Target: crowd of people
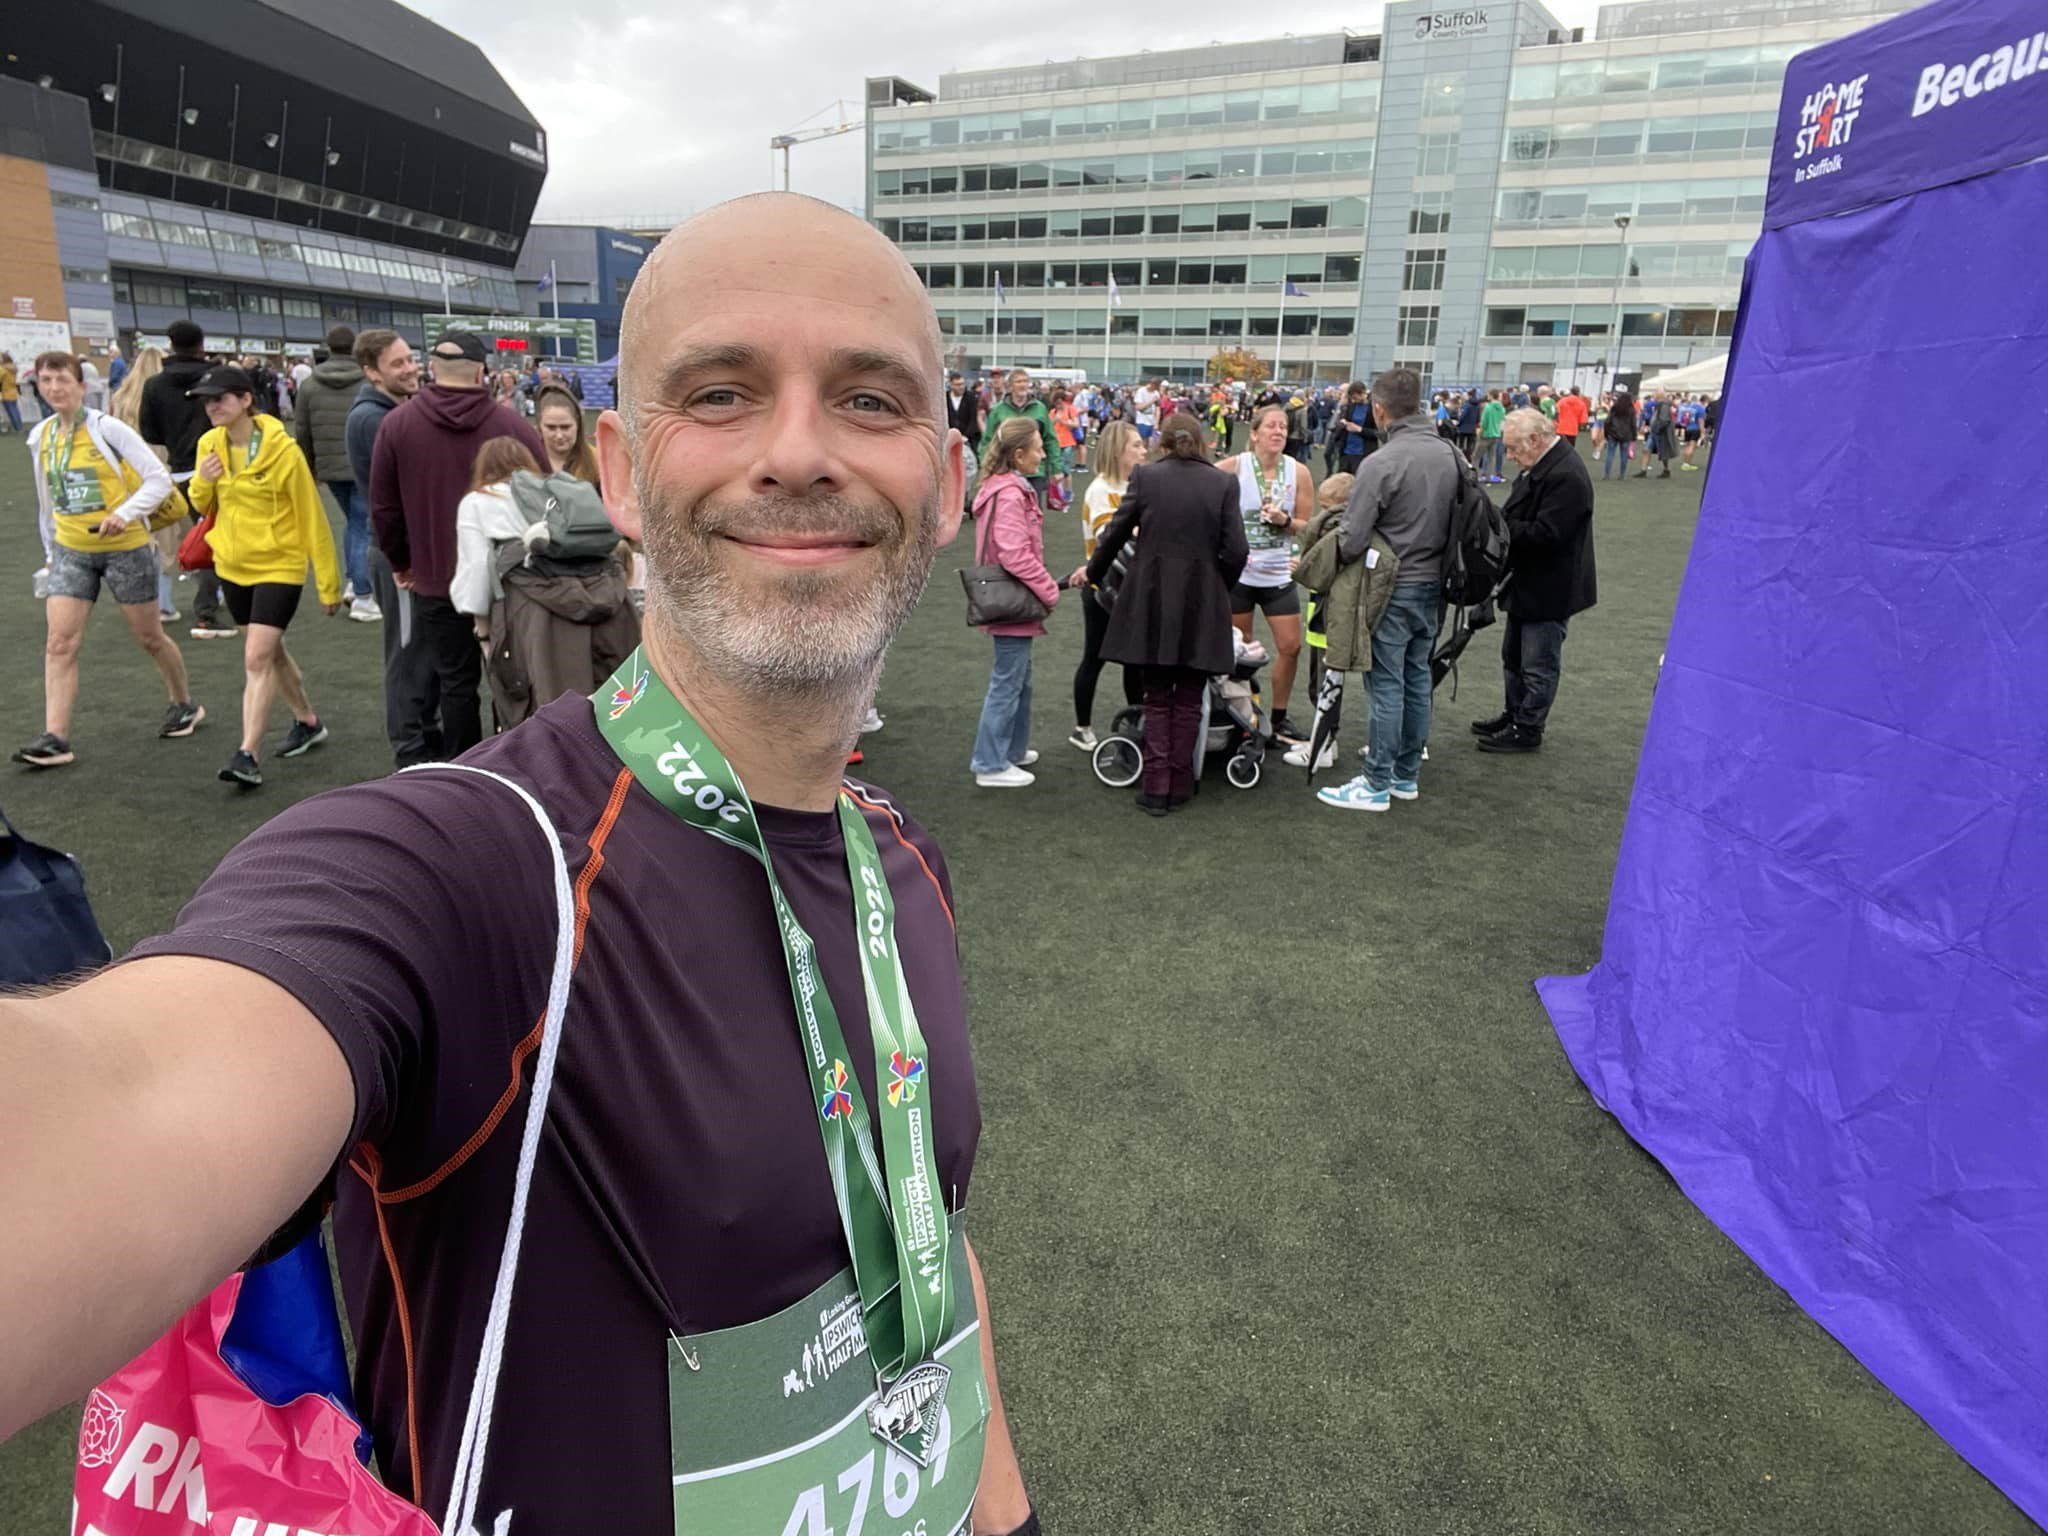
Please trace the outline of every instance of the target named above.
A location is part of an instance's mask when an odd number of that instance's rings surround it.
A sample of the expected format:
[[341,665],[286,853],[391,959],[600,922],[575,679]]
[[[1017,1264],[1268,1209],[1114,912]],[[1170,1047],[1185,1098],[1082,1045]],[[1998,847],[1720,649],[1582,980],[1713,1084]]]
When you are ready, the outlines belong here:
[[[286,641],[310,573],[322,612],[383,627],[386,727],[397,766],[455,756],[482,739],[480,700],[487,668],[499,729],[565,690],[587,691],[636,644],[645,565],[628,543],[592,532],[607,527],[578,389],[546,368],[514,387],[517,410],[490,384],[482,339],[458,330],[436,339],[425,379],[408,342],[391,330],[335,328],[303,372],[273,372],[251,357],[209,355],[197,324],[173,323],[167,352],[145,346],[121,372],[107,410],[91,404],[85,364],[66,351],[42,354],[28,372],[43,414],[28,431],[45,561],[35,586],[46,599],[45,730],[12,757],[41,770],[70,765],[80,638],[103,585],[171,694],[159,736],[184,739],[206,718],[166,624],[179,621],[178,582],[192,581],[193,640],[242,639],[245,677],[240,740],[218,777],[246,788],[260,787],[271,712],[281,698],[292,718],[275,756],[297,758],[329,738]],[[343,535],[337,552],[322,488],[340,515]],[[20,396],[11,359],[0,354],[0,377]],[[548,494],[516,495],[523,476]]]
[[[1063,596],[1083,606],[1083,651],[1073,679],[1072,747],[1095,752],[1094,701],[1104,664],[1121,662],[1126,703],[1144,702],[1142,810],[1164,816],[1192,796],[1204,689],[1245,655],[1260,613],[1271,637],[1272,701],[1262,728],[1293,765],[1320,771],[1338,762],[1335,741],[1290,710],[1304,646],[1311,652],[1314,714],[1336,719],[1346,672],[1365,677],[1372,710],[1360,774],[1318,794],[1326,805],[1375,811],[1417,796],[1435,679],[1430,665],[1446,614],[1442,586],[1459,498],[1518,470],[1504,509],[1512,553],[1502,590],[1504,710],[1476,730],[1481,750],[1497,754],[1539,751],[1559,682],[1568,620],[1595,603],[1591,480],[1579,443],[1607,453],[1635,440],[1636,411],[1625,389],[1602,397],[1599,416],[1578,389],[1448,392],[1423,401],[1419,377],[1407,369],[1304,397],[1221,384],[1199,392],[1158,386],[1041,388],[1020,368],[972,389],[957,371],[947,378],[947,422],[967,440],[981,476],[971,504],[976,568],[999,568],[1035,600],[1036,610],[984,626],[995,655],[968,766],[981,788],[1031,786],[1032,646]],[[1046,510],[1066,506],[1065,481],[1092,446],[1096,467],[1082,504],[1083,566],[1056,580],[1043,555]],[[1650,454],[1667,464],[1682,438],[1687,465],[1713,418],[1705,403],[1651,394],[1643,408]],[[1318,489],[1307,462],[1320,445],[1328,472]],[[1247,429],[1242,451],[1229,451],[1239,422]]]

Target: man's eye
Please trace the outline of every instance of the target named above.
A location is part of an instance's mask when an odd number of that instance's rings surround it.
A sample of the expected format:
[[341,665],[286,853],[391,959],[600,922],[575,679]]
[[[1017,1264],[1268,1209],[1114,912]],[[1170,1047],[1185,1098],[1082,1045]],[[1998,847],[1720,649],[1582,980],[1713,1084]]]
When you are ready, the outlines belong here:
[[739,402],[738,391],[730,389],[708,389],[699,393],[692,402],[696,405],[717,408],[725,408],[735,405]]
[[849,404],[857,411],[871,413],[892,413],[895,409],[893,403],[881,395],[869,392],[862,392],[849,397]]

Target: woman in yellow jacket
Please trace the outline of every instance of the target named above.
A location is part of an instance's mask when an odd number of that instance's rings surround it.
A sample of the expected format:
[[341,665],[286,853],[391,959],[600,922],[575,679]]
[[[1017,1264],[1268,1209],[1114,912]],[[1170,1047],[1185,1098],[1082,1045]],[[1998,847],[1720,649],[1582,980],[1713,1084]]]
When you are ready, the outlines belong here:
[[274,698],[281,692],[295,719],[278,755],[296,758],[327,739],[328,733],[310,704],[301,671],[284,646],[284,634],[301,599],[310,562],[323,609],[330,617],[340,611],[341,585],[331,531],[307,461],[287,426],[254,408],[252,379],[241,368],[222,366],[209,370],[187,394],[204,400],[211,427],[195,448],[196,471],[187,489],[199,514],[215,514],[209,542],[222,592],[237,625],[245,631],[245,679],[242,744],[219,773],[221,780],[252,788],[262,783],[258,754]]

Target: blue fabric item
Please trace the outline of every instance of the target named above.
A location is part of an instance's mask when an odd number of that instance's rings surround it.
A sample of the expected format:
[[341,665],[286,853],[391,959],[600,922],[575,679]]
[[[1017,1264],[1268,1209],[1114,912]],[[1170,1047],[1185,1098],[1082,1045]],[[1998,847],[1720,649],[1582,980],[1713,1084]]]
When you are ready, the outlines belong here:
[[39,985],[104,965],[112,955],[99,928],[86,895],[82,871],[74,858],[25,838],[0,811],[0,986]]
[[1416,781],[1431,722],[1433,694],[1429,657],[1437,635],[1441,598],[1435,586],[1397,583],[1372,637],[1372,664],[1367,680],[1369,700],[1369,747],[1362,779],[1377,792],[1385,792],[1393,781]]
[[[1911,86],[1937,61],[1963,64],[2040,29],[2038,0],[1934,4],[1795,60],[1785,95],[1794,122],[1811,79],[1870,77],[1840,173],[1877,146],[1904,196],[1768,230],[1750,259],[1722,427],[1619,854],[1601,965],[1587,977],[1538,983],[1561,1040],[1586,1085],[1712,1219],[1891,1389],[2037,1521],[2048,1522],[2048,1055],[2048,534],[2036,477],[2048,449],[2048,416],[2035,405],[2048,326],[2036,224],[2048,200],[2048,160],[1957,181],[1908,130],[1948,143],[1982,103],[1911,117]],[[1991,96],[2048,132],[2048,72]]]
[[[221,1358],[260,1399],[273,1406],[283,1406],[309,1394],[327,1398],[351,1418],[360,1421],[354,1411],[345,1353],[324,1243],[318,1226],[279,1258],[246,1271],[232,1316],[221,1340]],[[373,1445],[366,1429],[356,1439],[358,1458],[368,1466]]]
[[1018,762],[1028,750],[1032,693],[1032,636],[994,636],[991,676],[978,724],[970,761],[971,771],[977,774],[994,774]]

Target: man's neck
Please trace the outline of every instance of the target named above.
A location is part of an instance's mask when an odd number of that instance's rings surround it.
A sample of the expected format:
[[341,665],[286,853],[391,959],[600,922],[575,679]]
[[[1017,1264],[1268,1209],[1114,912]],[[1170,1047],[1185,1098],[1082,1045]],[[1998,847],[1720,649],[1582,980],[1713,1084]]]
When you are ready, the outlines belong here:
[[644,646],[651,666],[721,750],[755,803],[802,811],[832,810],[862,714],[873,695],[873,682],[851,690],[825,690],[799,697],[782,694],[766,695],[737,688],[712,673],[650,612]]

